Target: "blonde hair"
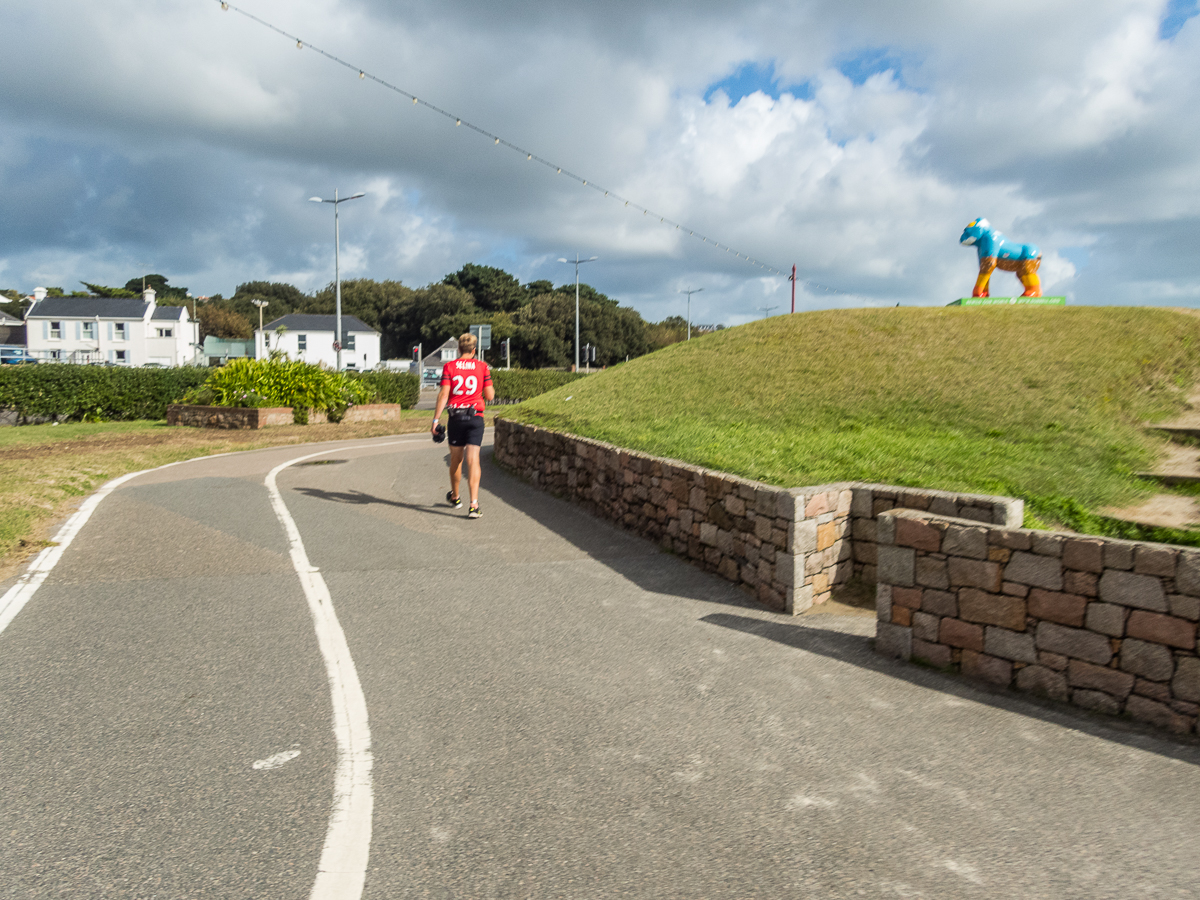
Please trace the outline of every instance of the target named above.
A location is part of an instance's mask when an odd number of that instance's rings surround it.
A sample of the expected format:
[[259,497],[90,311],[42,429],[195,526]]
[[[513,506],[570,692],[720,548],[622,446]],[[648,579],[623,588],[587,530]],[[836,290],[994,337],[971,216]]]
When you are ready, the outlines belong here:
[[459,350],[460,354],[465,354],[472,353],[476,350],[477,344],[477,338],[472,334],[466,333],[461,335],[458,339]]

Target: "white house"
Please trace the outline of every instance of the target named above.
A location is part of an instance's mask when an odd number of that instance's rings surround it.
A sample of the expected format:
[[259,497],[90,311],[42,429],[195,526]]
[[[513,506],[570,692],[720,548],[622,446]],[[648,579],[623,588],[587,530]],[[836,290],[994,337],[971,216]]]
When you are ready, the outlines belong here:
[[28,353],[45,361],[71,363],[108,363],[127,366],[176,366],[192,364],[197,355],[198,324],[192,321],[186,306],[156,306],[154,290],[148,288],[141,298],[69,297],[48,297],[44,288],[34,290],[34,301],[25,318]]
[[[336,315],[296,314],[283,316],[267,324],[264,330],[256,335],[256,356],[261,359],[274,349],[282,350],[289,358],[311,363],[322,363],[333,369],[336,365],[335,335]],[[342,364],[345,369],[367,370],[380,363],[380,333],[353,316],[342,315]]]

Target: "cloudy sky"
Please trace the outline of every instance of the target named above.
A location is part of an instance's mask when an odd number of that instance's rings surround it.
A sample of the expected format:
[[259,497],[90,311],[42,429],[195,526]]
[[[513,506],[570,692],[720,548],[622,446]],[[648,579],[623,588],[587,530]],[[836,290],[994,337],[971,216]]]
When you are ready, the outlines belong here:
[[[144,271],[158,271],[197,294],[230,293],[243,280],[288,281],[310,291],[333,280],[332,213],[306,198],[365,191],[367,197],[342,205],[342,276],[398,279],[420,287],[471,261],[501,266],[523,279],[572,280],[562,256],[599,256],[581,270],[583,279],[654,320],[684,312],[683,288],[704,288],[693,297],[693,320],[731,324],[788,310],[788,280],[687,234],[692,229],[780,271],[798,265],[797,309],[876,305],[940,305],[970,292],[977,263],[957,239],[968,220],[984,215],[1010,238],[1042,247],[1044,288],[1076,303],[1200,306],[1200,31],[1196,0],[1011,0],[1003,4],[845,0],[594,0],[585,4],[528,0],[245,0],[230,4],[353,64],[350,71],[213,0],[0,0],[7,56],[0,58],[0,287],[120,283]],[[357,74],[358,68],[589,180],[586,187]],[[992,293],[1015,293],[1016,279],[997,272]],[[645,216],[592,186],[596,184],[658,214]]]

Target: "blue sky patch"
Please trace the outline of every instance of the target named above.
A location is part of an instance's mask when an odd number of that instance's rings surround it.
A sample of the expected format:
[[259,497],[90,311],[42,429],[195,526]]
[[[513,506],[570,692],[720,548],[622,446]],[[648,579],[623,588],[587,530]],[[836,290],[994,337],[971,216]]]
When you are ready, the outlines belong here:
[[872,76],[890,70],[894,71],[897,83],[903,84],[901,58],[886,47],[880,48],[865,48],[840,58],[837,65],[838,70],[854,84],[860,86]]
[[1196,16],[1200,11],[1197,0],[1169,0],[1165,15],[1160,25],[1160,39],[1170,40],[1178,33],[1189,19]]
[[729,76],[708,86],[704,93],[704,100],[707,104],[718,90],[723,90],[730,99],[731,105],[735,105],[744,97],[759,91],[777,100],[783,92],[789,93],[800,99],[812,99],[813,90],[809,81],[798,85],[781,86],[779,77],[776,73],[774,59],[764,63],[748,62],[742,64]]

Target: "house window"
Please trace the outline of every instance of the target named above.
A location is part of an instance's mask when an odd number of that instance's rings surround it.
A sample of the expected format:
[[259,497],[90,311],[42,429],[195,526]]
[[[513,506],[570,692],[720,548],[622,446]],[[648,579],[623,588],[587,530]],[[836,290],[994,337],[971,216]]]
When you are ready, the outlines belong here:
[[61,339],[62,335],[62,323],[57,321],[50,321],[50,327],[49,338],[56,340]]
[[457,350],[453,349],[440,349],[440,359],[443,361],[450,361],[457,358]]
[[127,340],[127,327],[126,323],[115,323],[115,340]]
[[355,350],[355,335],[351,334],[346,337],[346,341],[345,345],[343,349],[350,351]]
[[300,334],[297,336],[298,344],[298,350],[303,351],[307,349],[307,334]]
[[157,329],[157,336],[161,338],[169,338],[173,337],[173,328],[161,328],[161,327]]
[[118,364],[125,364],[127,361],[127,351],[123,350],[114,350],[115,357],[114,361]]
[[86,340],[94,340],[96,337],[96,323],[93,321],[86,321],[82,323],[82,338]]

